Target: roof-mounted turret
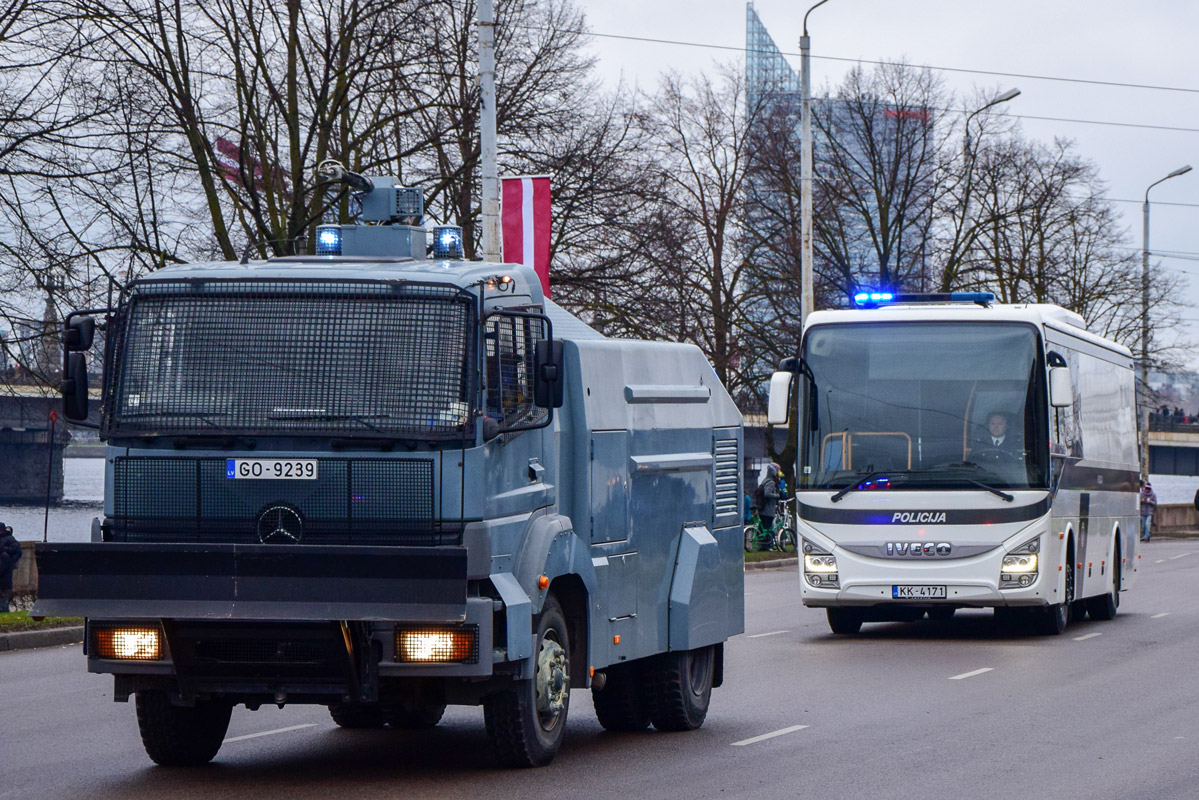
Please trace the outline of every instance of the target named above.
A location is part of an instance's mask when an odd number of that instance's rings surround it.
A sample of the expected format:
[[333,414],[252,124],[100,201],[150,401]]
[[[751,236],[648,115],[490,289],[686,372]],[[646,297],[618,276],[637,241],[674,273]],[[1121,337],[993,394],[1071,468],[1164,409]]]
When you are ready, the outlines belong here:
[[[423,193],[417,188],[404,186],[394,177],[368,177],[349,171],[336,160],[325,160],[318,168],[318,174],[331,182],[346,184],[361,206],[358,223],[344,225],[332,224],[319,225],[316,229],[316,255],[332,256],[408,257],[418,261],[428,258],[427,232],[423,226]],[[463,259],[464,253],[461,227],[453,226],[438,226],[433,229],[433,259]]]

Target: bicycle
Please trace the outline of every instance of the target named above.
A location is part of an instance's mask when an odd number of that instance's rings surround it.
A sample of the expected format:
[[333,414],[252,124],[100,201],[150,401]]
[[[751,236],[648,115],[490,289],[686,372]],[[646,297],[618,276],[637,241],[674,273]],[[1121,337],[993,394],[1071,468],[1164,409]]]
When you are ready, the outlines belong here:
[[778,502],[779,507],[773,526],[770,530],[766,530],[756,509],[752,512],[751,522],[744,526],[744,548],[746,552],[771,551],[790,553],[797,549],[797,540],[793,529],[790,507],[791,500]]

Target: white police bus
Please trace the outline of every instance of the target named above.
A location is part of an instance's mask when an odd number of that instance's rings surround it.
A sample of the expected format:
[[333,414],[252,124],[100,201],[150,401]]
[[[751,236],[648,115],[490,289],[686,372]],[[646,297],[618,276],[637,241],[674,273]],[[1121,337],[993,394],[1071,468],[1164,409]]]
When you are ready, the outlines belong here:
[[801,590],[804,605],[824,608],[835,633],[856,633],[865,621],[947,619],[959,608],[995,607],[997,617],[1046,634],[1060,634],[1071,618],[1112,619],[1135,567],[1138,520],[1138,461],[1132,356],[1128,349],[1088,332],[1080,315],[1052,305],[998,305],[989,293],[907,295],[878,292],[857,295],[858,310],[814,312],[805,325],[798,358],[786,359],[771,380],[769,421],[784,424],[791,409],[798,412],[799,441],[797,471],[798,523],[802,549]]

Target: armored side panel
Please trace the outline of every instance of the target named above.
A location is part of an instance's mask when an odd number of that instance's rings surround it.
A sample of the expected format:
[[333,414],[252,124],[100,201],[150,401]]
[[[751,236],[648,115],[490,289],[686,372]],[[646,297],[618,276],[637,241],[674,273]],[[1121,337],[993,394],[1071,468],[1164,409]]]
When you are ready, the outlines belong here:
[[567,400],[562,420],[563,486],[559,504],[589,545],[599,591],[599,616],[591,639],[595,666],[638,658],[672,649],[689,649],[722,641],[743,630],[743,576],[739,506],[742,429],[740,415],[701,352],[687,345],[609,340],[580,339],[566,342]]

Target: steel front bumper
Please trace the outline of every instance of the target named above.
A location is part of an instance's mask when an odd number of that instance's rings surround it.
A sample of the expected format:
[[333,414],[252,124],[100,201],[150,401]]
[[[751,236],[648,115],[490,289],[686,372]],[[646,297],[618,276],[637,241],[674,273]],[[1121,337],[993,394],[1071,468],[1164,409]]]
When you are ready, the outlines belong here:
[[466,619],[467,551],[465,547],[367,547],[294,545],[238,545],[85,543],[77,544],[40,544],[35,547],[39,581],[36,615],[81,616],[108,619],[278,620],[283,621],[348,620],[462,621]]

